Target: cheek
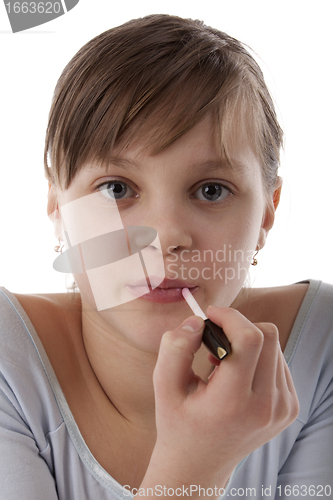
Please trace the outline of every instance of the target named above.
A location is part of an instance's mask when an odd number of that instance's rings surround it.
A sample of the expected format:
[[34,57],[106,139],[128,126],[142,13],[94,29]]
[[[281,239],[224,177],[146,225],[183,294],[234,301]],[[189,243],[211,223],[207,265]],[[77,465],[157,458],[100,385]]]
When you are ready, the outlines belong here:
[[[81,292],[94,310],[101,311],[132,301],[134,297],[128,286],[137,282],[145,281],[145,268],[150,275],[155,275],[162,281],[164,277],[164,269],[162,256],[156,231],[138,226],[125,229],[116,203],[108,203],[102,195],[94,193],[83,197],[75,199],[65,204],[61,208],[62,221],[67,244],[66,254],[69,271],[75,273],[75,280]],[[143,287],[141,295],[149,292],[148,284]],[[155,252],[148,250],[154,244]]]
[[211,303],[220,306],[229,307],[241,290],[247,278],[255,249],[258,243],[262,218],[262,208],[257,202],[246,206],[246,210],[242,207],[242,209],[234,212],[220,222],[216,221],[202,229],[200,233],[200,241],[197,241],[198,250],[184,256],[187,262],[182,259],[180,254],[177,263],[173,263],[173,269],[178,269],[178,274],[182,264],[183,278],[196,280],[202,288],[200,294],[203,306],[207,306]]
[[89,280],[86,274],[81,273],[79,274],[73,274],[73,276],[75,283],[79,289],[80,293],[82,297],[82,304],[86,303],[90,310],[91,309],[95,311],[97,311],[96,303],[94,297],[89,281]]
[[257,246],[262,220],[262,208],[257,204],[247,205],[244,209],[241,207],[220,221],[215,221],[215,223],[205,228],[201,234],[200,247],[203,248],[211,249],[216,262],[251,262],[249,256]]
[[[93,309],[98,311],[102,311],[116,307],[133,301],[136,297],[131,288],[135,283],[140,283],[140,296],[149,292],[145,274],[145,270],[141,262],[139,251],[127,257],[99,267],[92,267],[84,273],[76,274],[75,278],[80,290]],[[165,273],[159,280],[162,281]]]
[[[77,274],[73,276],[81,294],[82,300],[82,307],[86,316],[91,316],[96,323],[103,324],[104,323],[107,330],[111,329],[112,333],[115,337],[140,348],[148,352],[157,353],[159,348],[161,337],[166,330],[174,328],[184,319],[184,313],[179,320],[175,320],[170,313],[166,319],[164,314],[159,317],[155,315],[153,309],[148,315],[146,310],[141,307],[137,299],[111,307],[107,309],[99,310],[96,304],[95,295],[86,274]],[[106,296],[109,302],[112,295],[109,290]]]
[[255,249],[263,220],[263,216],[265,209],[265,199],[261,191],[257,192],[254,189],[249,191],[247,195],[239,206],[237,211],[235,211],[234,215],[230,221],[229,230],[230,238],[237,244],[239,248],[250,249]]

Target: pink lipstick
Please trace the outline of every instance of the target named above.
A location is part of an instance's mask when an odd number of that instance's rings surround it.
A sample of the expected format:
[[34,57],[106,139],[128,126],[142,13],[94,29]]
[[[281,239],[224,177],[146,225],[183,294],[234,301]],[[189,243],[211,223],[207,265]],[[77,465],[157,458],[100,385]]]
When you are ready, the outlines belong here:
[[[140,280],[133,283],[127,284],[127,288],[136,296],[144,300],[159,303],[167,303],[183,301],[182,290],[185,287],[192,290],[190,291],[193,293],[200,288],[188,282],[180,280],[165,278],[161,281],[158,277],[153,276],[146,280]],[[150,292],[146,292],[148,288]]]
[[213,355],[213,356],[219,360],[224,359],[231,351],[231,347],[228,339],[222,329],[210,320],[206,316],[193,296],[188,288],[182,288],[182,294],[187,303],[195,315],[202,317],[205,323],[205,328],[203,334],[202,341],[204,344]]

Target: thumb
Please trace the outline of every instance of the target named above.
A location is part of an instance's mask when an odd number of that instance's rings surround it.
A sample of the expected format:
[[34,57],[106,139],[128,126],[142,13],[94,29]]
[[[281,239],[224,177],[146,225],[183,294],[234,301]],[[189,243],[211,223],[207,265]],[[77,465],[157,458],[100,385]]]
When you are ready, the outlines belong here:
[[188,394],[190,385],[193,381],[195,377],[192,366],[194,356],[201,344],[204,322],[202,318],[197,316],[192,316],[186,319],[177,329],[165,333],[162,338],[153,377],[156,402],[161,398],[165,401],[173,401],[175,405]]

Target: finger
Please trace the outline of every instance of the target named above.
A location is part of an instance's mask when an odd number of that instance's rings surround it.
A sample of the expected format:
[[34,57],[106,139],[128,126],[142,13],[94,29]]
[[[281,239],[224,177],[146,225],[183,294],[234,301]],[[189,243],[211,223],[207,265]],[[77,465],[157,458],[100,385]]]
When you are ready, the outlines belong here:
[[299,404],[295,388],[293,383],[291,374],[288,367],[281,349],[278,354],[277,369],[276,386],[278,391],[280,395],[280,403],[278,408],[281,418],[285,418],[288,425],[290,425],[297,417],[299,413]]
[[259,329],[240,313],[236,310],[229,308],[221,308],[209,307],[207,310],[207,315],[213,322],[222,327],[230,342],[231,346],[231,354],[226,357],[221,363],[217,370],[211,382],[217,384],[219,383],[224,385],[228,384],[228,392],[232,393],[234,391],[247,392],[251,391],[254,375],[263,344],[263,334]]
[[195,377],[192,370],[192,366],[194,355],[200,347],[202,334],[204,326],[204,321],[199,316],[192,316],[175,330],[166,332],[162,338],[153,378],[156,398],[162,398],[165,400],[173,400],[176,404],[188,394],[189,390],[189,386]]
[[280,378],[282,374],[280,370],[277,374],[280,347],[279,340],[279,333],[277,327],[271,323],[256,323],[256,326],[262,331],[264,338],[263,345],[257,365],[253,380],[252,391],[265,395],[271,394],[273,389],[277,386],[277,376]]
[[295,420],[298,417],[300,408],[296,390],[294,385],[290,371],[288,366],[282,353],[281,354],[281,364],[284,371],[285,379],[284,379],[288,389],[289,393],[290,415],[291,421]]
[[290,393],[295,394],[295,389],[291,374],[286,361],[283,353],[279,347],[278,351],[277,362],[276,388],[282,388],[282,389],[286,388]]
[[295,393],[295,389],[291,374],[289,368],[285,359],[283,355],[282,354],[281,365],[281,372],[283,369],[284,376],[285,374],[285,379],[288,389],[291,393]]
[[293,415],[293,418],[297,418],[299,411],[299,403],[295,387],[293,381],[292,376],[286,361],[282,352],[281,353],[279,361],[281,367],[280,370],[284,375],[284,379],[282,374],[281,378],[284,382],[287,388],[289,394],[291,407],[291,411]]
[[208,361],[213,365],[215,366],[219,366],[221,362],[221,360],[217,359],[214,355],[209,352],[207,356]]

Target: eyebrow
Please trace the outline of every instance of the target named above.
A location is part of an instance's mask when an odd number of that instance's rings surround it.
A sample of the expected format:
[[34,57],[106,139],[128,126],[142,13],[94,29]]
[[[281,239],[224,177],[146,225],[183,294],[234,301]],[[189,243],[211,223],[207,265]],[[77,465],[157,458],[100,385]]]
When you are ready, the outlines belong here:
[[[233,160],[231,165],[229,161],[225,158],[219,158],[221,159],[208,160],[196,162],[188,165],[187,171],[192,171],[200,174],[210,172],[221,170],[227,170],[225,169],[236,171],[242,169],[242,165],[237,161]],[[114,166],[128,170],[134,170],[141,171],[144,169],[144,165],[142,163],[127,159],[118,157],[111,157],[106,166],[106,170],[108,170]]]

